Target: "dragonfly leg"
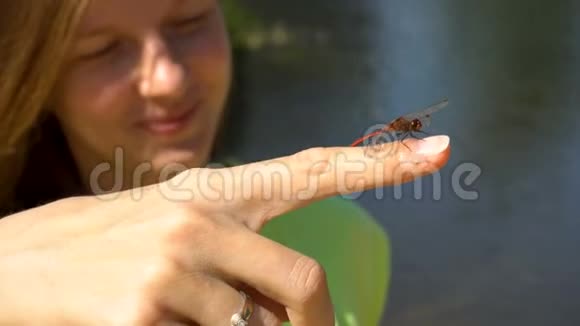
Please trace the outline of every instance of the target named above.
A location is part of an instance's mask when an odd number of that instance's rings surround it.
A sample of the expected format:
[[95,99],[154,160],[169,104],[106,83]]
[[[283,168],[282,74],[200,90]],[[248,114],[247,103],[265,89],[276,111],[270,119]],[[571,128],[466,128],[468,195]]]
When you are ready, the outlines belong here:
[[427,136],[430,136],[430,134],[422,130],[419,130],[415,131],[415,132],[423,134]]
[[406,147],[408,148],[406,149],[412,150],[402,141],[405,139],[410,135],[412,136],[412,133],[408,132],[405,132],[403,138],[400,139],[401,144],[402,144]]
[[[424,141],[424,139],[416,136],[416,135],[411,132],[411,134],[412,138],[413,138]],[[421,131],[414,131],[417,132],[423,133],[428,135],[430,135],[426,133]]]

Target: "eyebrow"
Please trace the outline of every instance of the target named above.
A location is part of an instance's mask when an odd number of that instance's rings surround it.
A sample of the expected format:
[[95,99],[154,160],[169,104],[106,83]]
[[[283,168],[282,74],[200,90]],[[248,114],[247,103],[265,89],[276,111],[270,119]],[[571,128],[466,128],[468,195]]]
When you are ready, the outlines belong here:
[[[109,34],[114,32],[114,29],[108,26],[103,26],[105,27],[99,27],[91,29],[84,31],[79,34],[79,38],[86,38],[98,36],[105,34]],[[182,8],[187,2],[187,0],[174,0],[172,6],[172,8]]]
[[109,27],[103,27],[99,28],[91,29],[87,31],[85,31],[79,34],[79,38],[88,38],[98,36],[105,34],[108,34],[113,32],[113,29]]

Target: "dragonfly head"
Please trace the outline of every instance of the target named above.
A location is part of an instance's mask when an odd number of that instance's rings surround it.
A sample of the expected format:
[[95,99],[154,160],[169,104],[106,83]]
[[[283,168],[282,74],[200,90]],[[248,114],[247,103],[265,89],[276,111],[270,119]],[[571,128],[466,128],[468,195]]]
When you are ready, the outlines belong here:
[[423,126],[420,120],[418,119],[413,119],[411,122],[411,129],[414,131],[419,131]]

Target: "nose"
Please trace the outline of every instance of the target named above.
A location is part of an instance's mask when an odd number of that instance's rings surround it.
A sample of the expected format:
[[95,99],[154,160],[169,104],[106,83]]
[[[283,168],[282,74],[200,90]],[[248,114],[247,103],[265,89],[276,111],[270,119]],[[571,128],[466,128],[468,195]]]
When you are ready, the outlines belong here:
[[187,69],[185,65],[177,61],[172,55],[170,50],[160,38],[152,38],[146,41],[140,73],[139,90],[142,96],[153,101],[162,102],[166,105],[171,106],[182,99],[188,87]]

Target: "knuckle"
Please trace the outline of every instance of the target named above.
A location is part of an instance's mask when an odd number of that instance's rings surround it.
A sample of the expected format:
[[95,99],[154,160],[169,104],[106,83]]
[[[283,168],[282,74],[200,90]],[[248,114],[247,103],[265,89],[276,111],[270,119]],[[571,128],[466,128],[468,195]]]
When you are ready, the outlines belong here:
[[310,176],[321,176],[331,171],[332,164],[331,160],[333,159],[333,152],[326,148],[322,147],[313,147],[294,154],[294,158],[299,168],[304,171]]
[[143,301],[136,301],[134,306],[127,315],[120,317],[118,325],[151,325],[155,324],[157,320],[161,317],[158,309],[151,303],[146,303]]
[[143,271],[142,276],[141,288],[139,292],[143,293],[142,297],[154,297],[153,293],[161,286],[170,280],[176,272],[177,268],[173,262],[167,257],[160,255],[148,260],[147,264]]
[[109,325],[154,325],[162,317],[161,312],[151,300],[148,300],[141,296],[134,295],[119,303],[114,309],[109,312],[106,324]]
[[289,277],[289,282],[291,287],[297,290],[296,294],[297,296],[296,300],[302,306],[306,305],[312,300],[326,287],[326,273],[323,266],[315,260],[306,256],[301,256],[295,263]]
[[[219,221],[211,216],[190,209],[184,212],[171,215],[167,217],[168,221],[165,224],[160,247],[161,256],[169,262],[180,267],[194,268],[193,264],[198,264],[209,259],[211,252],[215,247],[216,243],[215,239],[219,237],[220,227]],[[192,253],[191,248],[195,245],[195,252]]]
[[300,164],[309,164],[323,162],[328,162],[330,158],[331,154],[329,150],[323,147],[313,147],[298,152],[294,154],[294,159]]
[[215,220],[208,217],[207,215],[201,214],[190,208],[182,205],[177,205],[178,207],[169,215],[165,217],[167,221],[164,221],[165,240],[171,243],[189,243],[193,240],[197,240],[201,237],[205,236],[217,227]]
[[148,260],[146,266],[142,270],[133,290],[136,298],[134,301],[144,306],[149,303],[159,301],[159,296],[163,294],[166,288],[172,281],[178,273],[178,269],[176,265],[172,260],[162,256],[158,256]]

